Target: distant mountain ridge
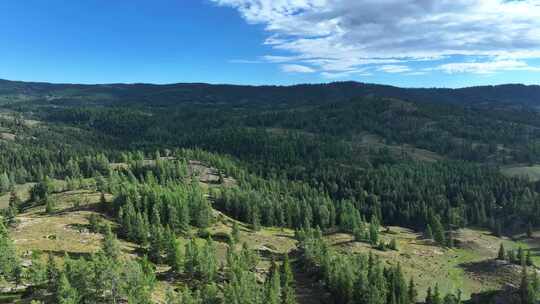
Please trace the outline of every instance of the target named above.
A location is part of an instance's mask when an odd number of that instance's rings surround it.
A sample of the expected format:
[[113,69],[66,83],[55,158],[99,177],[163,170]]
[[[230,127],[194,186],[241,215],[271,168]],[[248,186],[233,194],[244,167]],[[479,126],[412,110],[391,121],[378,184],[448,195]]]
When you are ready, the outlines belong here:
[[66,100],[75,99],[82,100],[86,99],[94,102],[145,103],[156,105],[169,105],[186,102],[217,103],[324,103],[344,101],[356,97],[362,97],[371,96],[393,98],[423,102],[435,102],[456,104],[473,105],[495,103],[537,107],[540,106],[540,85],[533,85],[511,84],[492,86],[479,86],[455,89],[439,88],[403,88],[387,85],[372,84],[349,81],[324,84],[303,84],[287,86],[275,86],[269,85],[259,86],[195,83],[183,83],[159,85],[153,84],[98,84],[94,85],[72,84],[59,84],[0,80],[0,97],[13,98],[23,96],[29,99]]

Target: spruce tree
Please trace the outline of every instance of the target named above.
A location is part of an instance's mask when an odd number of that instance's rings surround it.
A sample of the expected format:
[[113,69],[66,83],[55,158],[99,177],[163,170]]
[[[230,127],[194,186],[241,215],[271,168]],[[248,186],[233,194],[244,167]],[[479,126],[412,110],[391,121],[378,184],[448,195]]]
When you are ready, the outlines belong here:
[[369,236],[371,245],[375,246],[378,244],[379,238],[379,227],[376,221],[374,221],[374,217],[373,216],[369,229]]
[[525,264],[528,266],[533,266],[533,263],[531,255],[531,251],[529,250],[527,250],[525,261]]
[[408,294],[408,299],[411,304],[417,303],[417,298],[418,294],[416,288],[413,277],[411,277],[409,282],[407,296]]
[[11,188],[11,183],[8,175],[6,172],[2,172],[4,173],[0,174],[0,194],[8,192]]
[[424,237],[427,239],[433,239],[433,234],[432,230],[431,225],[428,224],[426,227],[425,231],[424,232]]
[[505,260],[505,249],[503,243],[501,243],[499,249],[497,259],[500,260]]
[[427,292],[425,300],[425,304],[434,304],[433,301],[433,299],[432,290],[430,286],[428,286]]
[[523,304],[532,304],[534,303],[534,299],[535,298],[531,297],[531,293],[526,265],[522,265],[521,283],[520,284],[519,291],[521,302]]
[[296,304],[296,299],[294,283],[294,277],[290,263],[289,259],[288,254],[285,254],[284,261],[281,270],[280,278],[281,280],[282,300],[282,304]]
[[436,284],[434,289],[432,301],[433,304],[442,304],[442,301],[440,293],[438,284]]
[[438,216],[435,216],[433,220],[433,237],[436,242],[441,245],[443,245],[446,243],[445,240],[444,230],[443,225],[442,225]]
[[53,255],[54,254],[50,253],[48,255],[46,267],[46,277],[49,284],[49,288],[53,290],[54,290],[56,286],[55,285],[58,281],[59,276],[60,272]]
[[103,251],[106,255],[108,257],[114,260],[117,260],[120,256],[121,252],[120,245],[115,234],[111,231],[111,227],[108,225],[106,225],[105,230],[105,234],[103,242]]
[[173,232],[172,234],[167,237],[167,241],[168,243],[166,253],[166,260],[168,265],[171,266],[171,269],[176,272],[180,271],[182,267],[182,259],[180,247],[179,243],[174,234]]
[[240,228],[237,222],[235,221],[234,221],[231,234],[232,234],[232,240],[236,243],[240,242]]
[[64,273],[62,273],[58,280],[56,294],[56,303],[63,304],[75,304],[79,303],[79,298],[76,289],[72,287],[69,281]]
[[273,260],[264,285],[264,304],[281,304],[281,286],[279,267]]

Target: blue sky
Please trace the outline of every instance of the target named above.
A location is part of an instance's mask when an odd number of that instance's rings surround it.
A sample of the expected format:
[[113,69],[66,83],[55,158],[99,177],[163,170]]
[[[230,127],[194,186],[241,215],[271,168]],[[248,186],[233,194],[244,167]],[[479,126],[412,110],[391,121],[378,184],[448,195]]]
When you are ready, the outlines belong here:
[[452,5],[440,5],[444,1],[374,0],[88,0],[83,1],[37,0],[1,0],[0,5],[0,78],[15,80],[82,83],[146,82],[155,83],[196,82],[244,84],[290,84],[348,80],[416,87],[457,87],[486,84],[515,83],[540,84],[540,1],[455,0]]

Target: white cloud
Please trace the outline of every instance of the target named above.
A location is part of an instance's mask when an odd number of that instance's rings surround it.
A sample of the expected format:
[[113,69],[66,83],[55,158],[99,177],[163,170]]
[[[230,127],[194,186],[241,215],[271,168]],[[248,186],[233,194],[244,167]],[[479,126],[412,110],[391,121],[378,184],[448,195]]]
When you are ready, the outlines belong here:
[[468,62],[450,63],[441,65],[435,68],[435,70],[440,70],[448,74],[463,73],[486,74],[492,74],[498,71],[540,71],[540,67],[533,67],[527,64],[526,62],[517,60],[494,60],[496,61],[480,62]]
[[289,73],[313,73],[316,71],[315,70],[307,66],[300,65],[296,64],[285,64],[280,66],[282,70],[283,71]]
[[[217,4],[236,8],[248,23],[263,24],[269,35],[265,43],[281,53],[286,52],[291,56],[276,56],[272,54],[265,57],[269,62],[287,62],[311,65],[308,69],[329,73],[346,72],[370,65],[401,65],[413,61],[435,61],[454,56],[469,58],[483,58],[484,62],[453,64],[440,69],[447,72],[460,70],[464,72],[507,70],[510,61],[522,62],[528,58],[540,58],[540,0],[331,0],[211,0]],[[382,68],[382,72],[395,72],[396,69]]]
[[399,73],[410,72],[411,70],[408,66],[400,65],[385,65],[378,67],[377,70],[382,71],[388,73]]

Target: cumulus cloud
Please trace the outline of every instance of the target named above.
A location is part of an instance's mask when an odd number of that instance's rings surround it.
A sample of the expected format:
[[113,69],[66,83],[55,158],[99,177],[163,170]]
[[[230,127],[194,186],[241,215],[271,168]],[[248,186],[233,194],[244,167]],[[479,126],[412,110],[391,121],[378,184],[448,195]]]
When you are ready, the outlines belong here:
[[265,43],[281,53],[286,52],[291,56],[276,56],[271,54],[266,58],[272,62],[295,62],[310,70],[331,73],[345,73],[370,64],[379,71],[395,73],[397,69],[388,67],[414,61],[434,61],[454,56],[484,58],[486,62],[460,63],[439,67],[445,72],[495,71],[508,69],[507,64],[521,62],[528,58],[540,58],[540,0],[211,0],[219,5],[236,8],[248,23],[263,24],[269,35]]
[[315,70],[307,66],[300,65],[296,64],[283,64],[285,65],[281,65],[281,67],[282,71],[290,73],[313,73],[316,71]]

